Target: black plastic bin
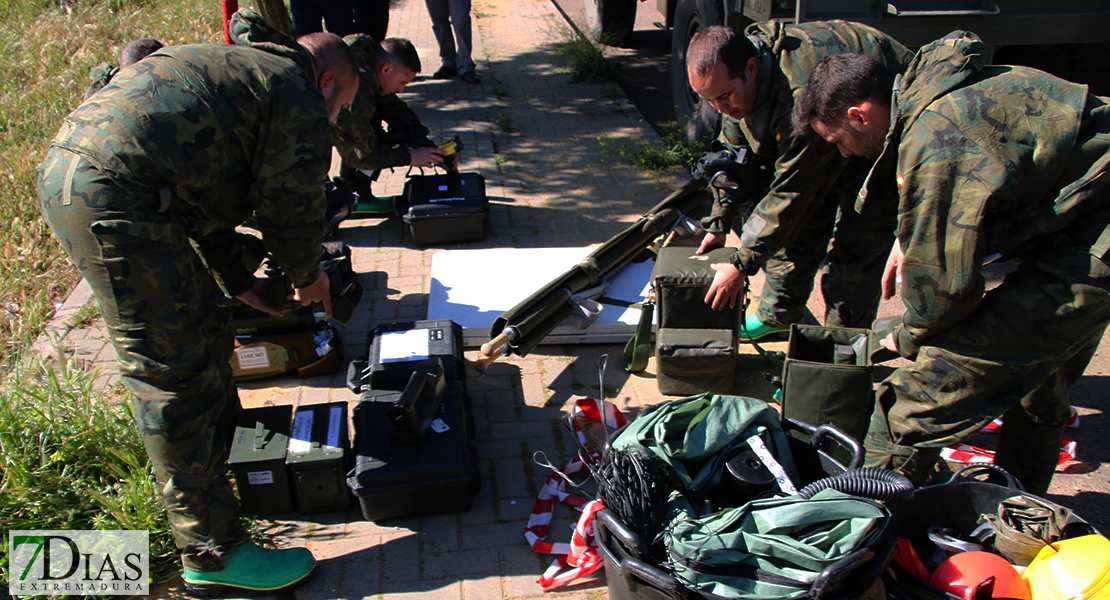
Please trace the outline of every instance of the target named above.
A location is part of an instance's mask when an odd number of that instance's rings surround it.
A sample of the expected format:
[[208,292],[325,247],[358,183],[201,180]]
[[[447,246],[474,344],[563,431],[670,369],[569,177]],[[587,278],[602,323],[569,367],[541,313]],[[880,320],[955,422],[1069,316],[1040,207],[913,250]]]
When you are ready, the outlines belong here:
[[[595,516],[596,542],[604,561],[610,600],[707,600],[707,596],[688,588],[676,578],[653,564],[649,546],[611,510],[603,509]],[[850,554],[831,566],[814,581],[809,600],[847,600],[852,599],[881,600],[886,597],[881,576],[893,557],[898,545],[895,539],[884,536],[874,548],[862,548]],[[832,426],[815,427],[792,419],[783,419],[783,428],[789,433],[803,433],[811,438],[808,443],[795,435],[787,435],[803,485],[843,472],[847,469],[829,455],[833,449],[828,442],[834,442],[851,455],[850,467],[855,468],[862,464],[863,448],[856,440]]]
[[[967,536],[978,526],[981,515],[997,513],[1002,502],[1016,495],[1034,496],[1025,492],[1013,477],[993,464],[968,465],[957,471],[949,482],[917,489],[912,498],[893,507],[886,531],[887,537],[907,539],[912,543],[918,555],[924,557],[931,546],[927,539],[929,526],[939,526],[953,530],[959,536]],[[963,600],[920,579],[896,562],[891,562],[881,576],[890,600]],[[1065,537],[1073,537],[1095,532],[1094,528],[1074,514],[1074,521],[1065,528]],[[986,475],[986,480],[974,479]]]

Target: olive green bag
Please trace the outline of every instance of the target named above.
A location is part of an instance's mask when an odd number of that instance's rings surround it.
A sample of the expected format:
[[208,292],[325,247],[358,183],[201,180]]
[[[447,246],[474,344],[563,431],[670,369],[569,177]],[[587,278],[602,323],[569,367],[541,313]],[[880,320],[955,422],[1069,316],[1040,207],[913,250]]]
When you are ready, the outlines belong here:
[[727,262],[735,248],[718,248],[704,255],[695,255],[696,247],[663,247],[657,257],[651,284],[655,293],[657,323],[655,351],[658,390],[666,395],[689,395],[703,392],[732,393],[737,347],[736,333],[741,313],[737,308],[714,311],[703,300],[715,274],[711,264]]
[[858,441],[862,441],[866,435],[874,405],[872,345],[872,330],[815,326],[794,324],[790,328],[788,348],[784,359],[782,377],[782,416],[817,425],[832,424]]
[[[870,586],[885,563],[872,548],[878,542],[889,519],[889,511],[879,502],[854,496],[832,489],[825,489],[808,499],[797,496],[772,497],[755,500],[741,506],[702,516],[679,514],[663,534],[674,576],[689,589],[706,598],[735,598],[747,600],[809,600],[825,597],[854,597]],[[844,593],[844,588],[860,588],[857,593]]]

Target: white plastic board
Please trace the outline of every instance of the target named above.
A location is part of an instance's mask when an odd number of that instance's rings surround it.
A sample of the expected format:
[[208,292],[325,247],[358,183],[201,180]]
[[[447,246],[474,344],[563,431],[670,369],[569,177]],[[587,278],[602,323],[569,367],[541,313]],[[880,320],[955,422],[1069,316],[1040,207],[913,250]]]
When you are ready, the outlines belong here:
[[[497,317],[546,285],[593,252],[597,247],[566,248],[442,250],[433,255],[431,269],[432,278],[427,319],[450,319],[462,326],[464,347],[478,346],[489,340],[489,327]],[[556,328],[541,344],[614,343],[627,341],[634,332],[640,317],[639,309],[605,304],[600,316],[589,328],[581,330],[565,323]],[[649,281],[654,261],[628,264],[613,278],[604,296],[630,302],[641,302]]]

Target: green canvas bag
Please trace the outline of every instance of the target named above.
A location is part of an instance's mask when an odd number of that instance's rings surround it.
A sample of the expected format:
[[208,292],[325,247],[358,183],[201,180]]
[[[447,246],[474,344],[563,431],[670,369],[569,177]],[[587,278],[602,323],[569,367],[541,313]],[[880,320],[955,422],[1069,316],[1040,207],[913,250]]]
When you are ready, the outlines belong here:
[[718,248],[704,255],[695,255],[696,247],[666,247],[660,249],[652,276],[652,286],[655,294],[656,334],[655,352],[658,390],[666,395],[689,395],[703,392],[732,393],[737,347],[736,333],[741,313],[736,307],[715,311],[705,303],[705,296],[715,274],[711,264],[726,262],[735,248]]
[[782,383],[782,417],[795,419],[815,425],[832,424],[859,442],[866,436],[874,406],[874,364],[871,357],[873,335],[871,330],[814,326],[793,324],[790,330],[788,348],[783,362]]
[[798,473],[789,449],[789,443],[782,429],[777,411],[761,400],[745,397],[705,393],[662,403],[647,410],[623,429],[609,444],[612,450],[640,449],[669,465],[680,488],[689,491],[706,491],[717,484],[725,470],[725,460],[731,450],[757,435],[793,482],[798,482]]
[[[826,488],[809,499],[793,496],[766,498],[701,517],[680,514],[664,534],[664,541],[675,577],[687,587],[709,598],[743,598],[747,600],[820,598],[826,584],[869,585],[861,580],[863,568],[874,556],[870,549],[878,542],[889,518],[889,512],[880,503]],[[837,580],[831,581],[821,575],[827,571],[842,573]]]

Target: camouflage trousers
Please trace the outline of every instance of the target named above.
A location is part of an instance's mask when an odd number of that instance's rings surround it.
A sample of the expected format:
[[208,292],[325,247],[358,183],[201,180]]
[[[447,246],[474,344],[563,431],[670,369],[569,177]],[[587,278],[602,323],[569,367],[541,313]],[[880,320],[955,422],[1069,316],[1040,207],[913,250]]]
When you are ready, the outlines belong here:
[[204,571],[221,570],[231,550],[248,540],[227,475],[227,459],[240,403],[231,376],[232,331],[226,311],[218,305],[219,290],[192,247],[183,226],[158,210],[158,193],[123,189],[79,156],[54,147],[41,165],[39,185],[40,207],[48,225],[95,294],[116,351],[121,377],[135,398],[139,431],[154,466],[177,545],[181,548],[185,568]]
[[1004,420],[996,447],[995,463],[1017,477],[1032,494],[1043,495],[1047,490],[1056,467],[1066,420],[1070,412],[1068,393],[1093,356],[1110,318],[1110,267],[1081,248],[1069,252],[1057,247],[1022,262],[995,288],[987,292],[979,308],[955,326],[926,340],[912,365],[899,368],[878,387],[875,412],[866,438],[867,465],[897,469],[919,484],[925,481],[944,447],[966,440],[1001,415]]
[[881,276],[894,240],[894,221],[861,215],[854,210],[856,195],[866,175],[867,163],[854,158],[833,180],[824,198],[797,228],[786,245],[764,264],[765,282],[761,291],[757,316],[764,323],[801,323],[818,273],[824,263],[827,267],[821,276],[820,285],[826,308],[824,322],[826,326],[870,329],[876,317],[881,295]]

